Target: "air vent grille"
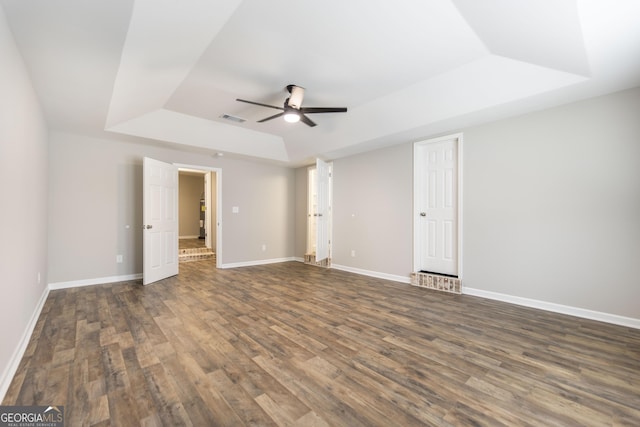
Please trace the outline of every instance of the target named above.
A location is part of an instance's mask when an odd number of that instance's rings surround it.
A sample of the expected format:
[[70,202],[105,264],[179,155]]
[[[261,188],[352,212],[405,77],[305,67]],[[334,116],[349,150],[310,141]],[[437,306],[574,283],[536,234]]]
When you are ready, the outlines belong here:
[[242,123],[246,121],[247,120],[236,116],[235,116],[227,114],[224,114],[220,116],[220,118],[238,123]]

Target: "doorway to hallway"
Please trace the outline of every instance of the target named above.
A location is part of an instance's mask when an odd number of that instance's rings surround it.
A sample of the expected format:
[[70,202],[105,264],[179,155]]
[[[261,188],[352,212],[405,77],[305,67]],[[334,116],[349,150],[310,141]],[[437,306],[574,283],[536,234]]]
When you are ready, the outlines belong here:
[[179,167],[179,239],[178,244],[179,262],[204,261],[210,261],[217,265],[217,258],[219,221],[217,220],[218,204],[218,171],[201,169],[190,167]]

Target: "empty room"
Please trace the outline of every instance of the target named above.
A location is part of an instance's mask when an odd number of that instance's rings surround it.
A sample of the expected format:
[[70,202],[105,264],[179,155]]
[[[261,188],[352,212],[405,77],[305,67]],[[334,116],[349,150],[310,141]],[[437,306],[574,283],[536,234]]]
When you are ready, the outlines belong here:
[[640,2],[634,0],[476,1],[464,0],[376,2],[79,0],[0,0],[0,311],[0,426],[43,419],[51,425],[288,426],[640,425]]

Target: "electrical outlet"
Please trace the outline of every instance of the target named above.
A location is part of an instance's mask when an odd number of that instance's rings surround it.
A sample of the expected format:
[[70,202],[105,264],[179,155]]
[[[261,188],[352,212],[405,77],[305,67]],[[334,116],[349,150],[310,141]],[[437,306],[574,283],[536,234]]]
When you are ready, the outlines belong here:
[[356,253],[355,250],[352,249],[351,252],[351,257],[356,257]]
[[264,253],[267,249],[267,248],[266,244],[262,244],[262,250]]
[[123,263],[123,255],[119,254],[120,255],[116,255],[116,263]]

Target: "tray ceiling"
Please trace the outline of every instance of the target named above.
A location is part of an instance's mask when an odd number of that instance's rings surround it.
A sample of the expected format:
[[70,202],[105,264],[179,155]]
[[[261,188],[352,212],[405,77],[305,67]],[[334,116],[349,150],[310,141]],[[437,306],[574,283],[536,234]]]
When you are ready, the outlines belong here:
[[[98,3],[84,0],[51,0],[44,2],[0,0],[52,128],[84,134],[148,138],[182,146],[267,159],[291,165],[302,164],[314,157],[332,158],[459,129],[471,125],[640,85],[640,2],[619,0],[615,2],[556,0],[452,0],[348,1],[309,2],[276,0],[197,1],[113,0]],[[314,114],[315,128],[276,120],[257,124],[275,110],[236,102],[236,97],[279,106],[285,101],[287,83],[306,87],[304,106],[347,106],[347,114]],[[225,114],[247,119],[240,124],[220,118]]]

